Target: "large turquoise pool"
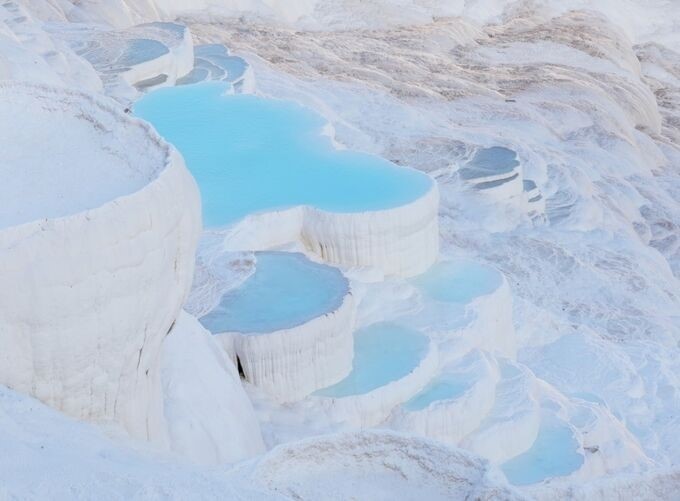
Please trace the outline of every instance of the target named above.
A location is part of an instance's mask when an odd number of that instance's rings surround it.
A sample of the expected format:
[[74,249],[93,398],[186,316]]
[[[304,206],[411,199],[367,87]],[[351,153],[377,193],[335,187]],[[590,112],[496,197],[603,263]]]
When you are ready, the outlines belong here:
[[349,290],[349,285],[347,280],[338,269],[311,261],[299,253],[277,252],[260,252],[255,254],[257,259],[255,272],[239,287],[228,292],[222,297],[217,307],[199,320],[211,333],[236,332],[247,334],[259,334],[294,327],[338,308]]
[[204,223],[209,227],[225,226],[253,213],[299,205],[310,205],[332,212],[358,212],[391,208],[409,203],[423,195],[432,187],[433,179],[416,170],[399,167],[376,156],[334,149],[329,138],[321,135],[325,122],[321,117],[308,109],[288,101],[261,98],[248,95],[227,95],[228,84],[211,82],[199,84],[158,89],[142,97],[134,106],[135,114],[153,124],[159,133],[178,148],[199,185],[203,202]]
[[406,376],[419,366],[422,359],[426,356],[429,346],[429,339],[418,331],[387,322],[380,322],[359,330],[354,334],[354,350],[353,369],[346,378],[334,385],[317,391],[315,395],[338,398],[366,393]]

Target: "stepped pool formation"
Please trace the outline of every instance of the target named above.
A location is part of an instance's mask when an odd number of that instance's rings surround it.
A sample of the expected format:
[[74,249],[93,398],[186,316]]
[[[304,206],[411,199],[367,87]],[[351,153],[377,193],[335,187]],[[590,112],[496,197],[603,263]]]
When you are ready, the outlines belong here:
[[275,398],[282,401],[296,400],[319,388],[339,380],[349,372],[352,359],[352,330],[354,322],[355,308],[348,281],[338,269],[311,261],[301,254],[284,252],[256,252],[256,271],[238,287],[226,293],[215,308],[200,320],[219,340],[241,367],[247,380],[269,392]]
[[509,148],[497,146],[486,148],[479,148],[461,167],[458,171],[458,176],[467,185],[494,202],[504,202],[512,204],[532,218],[542,217],[545,210],[545,201],[535,181],[525,178],[525,173],[516,151]]
[[121,93],[130,93],[120,88],[121,84],[136,87],[138,91],[161,85],[171,85],[191,71],[193,64],[193,44],[191,34],[186,26],[171,22],[152,22],[118,30],[109,30],[93,25],[69,25],[55,24],[50,27],[55,36],[64,39],[76,53],[88,61],[101,77],[103,83],[107,89]]
[[495,400],[496,386],[499,380],[499,370],[494,360],[479,350],[473,350],[460,359],[445,365],[431,381],[415,395],[396,409],[391,418],[391,426],[397,429],[430,437],[445,442],[457,445],[463,438],[477,427],[492,408]]
[[451,303],[466,304],[478,297],[490,294],[497,290],[503,283],[503,277],[498,271],[490,267],[471,260],[444,260],[431,267],[428,271],[412,280],[414,284],[422,289],[428,297],[437,301]]
[[510,289],[502,273],[493,267],[468,259],[444,258],[424,273],[410,280],[421,292],[425,299],[424,308],[408,319],[409,324],[421,329],[426,329],[438,338],[459,344],[466,343],[469,349],[479,348],[498,353],[513,359],[516,351],[514,331],[512,320],[512,297]]
[[438,247],[437,209],[438,195],[435,183],[430,177],[418,171],[397,166],[376,156],[335,149],[330,139],[322,134],[326,122],[320,116],[291,102],[243,95],[227,95],[228,83],[211,82],[200,84],[160,89],[146,95],[135,104],[135,113],[153,124],[161,134],[180,150],[202,191],[204,223],[210,228],[232,227],[249,216],[249,235],[257,225],[257,218],[264,227],[255,242],[251,239],[243,244],[247,250],[265,249],[274,245],[299,240],[327,261],[338,264],[379,266],[387,273],[411,275],[424,271],[436,258]]
[[177,80],[177,85],[187,85],[210,81],[218,81],[231,83],[235,91],[242,90],[246,82],[249,66],[243,58],[231,55],[229,51],[225,46],[218,44],[206,44],[194,46],[194,68],[185,76]]
[[513,458],[501,465],[502,470],[510,482],[515,485],[525,485],[537,483],[550,478],[570,475],[579,469],[584,463],[584,456],[579,452],[580,444],[575,438],[572,429],[564,422],[555,416],[545,415],[542,419],[538,435],[532,447],[527,451]]
[[324,399],[326,405],[334,410],[342,418],[367,426],[381,422],[395,405],[410,397],[414,393],[430,378],[436,368],[436,349],[427,336],[415,330],[390,322],[381,322],[357,330],[354,335],[354,356],[351,372],[337,384],[315,391],[314,396]]
[[364,499],[379,500],[524,499],[675,499],[680,491],[680,348],[679,239],[680,1],[656,0],[440,2],[419,0],[331,1],[218,0],[2,0],[0,9],[0,499]]

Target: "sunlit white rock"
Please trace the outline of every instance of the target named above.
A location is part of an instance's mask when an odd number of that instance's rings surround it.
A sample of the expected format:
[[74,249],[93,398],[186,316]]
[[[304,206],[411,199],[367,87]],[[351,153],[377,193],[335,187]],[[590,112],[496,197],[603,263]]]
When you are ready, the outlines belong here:
[[501,463],[526,451],[533,445],[539,432],[540,424],[540,409],[539,404],[534,394],[536,382],[534,376],[524,367],[507,362],[501,362],[501,379],[498,384],[493,407],[477,429],[461,442],[461,446],[485,457],[494,462]]
[[264,452],[264,446],[258,422],[250,402],[243,389],[237,369],[209,332],[203,328],[197,320],[185,312],[181,312],[169,335],[164,339],[162,349],[162,372],[164,411],[168,429],[169,444],[171,449],[197,462],[205,464],[232,463]]
[[508,487],[494,468],[485,461],[467,452],[421,438],[383,430],[360,431],[316,437],[277,447],[259,460],[241,465],[229,472],[230,477],[252,487],[258,486],[285,495],[289,499],[317,499],[342,500],[354,498],[360,493],[368,499],[386,501],[397,498],[406,500],[497,499],[517,500],[522,498],[521,494]]
[[230,228],[225,238],[225,247],[230,250],[262,250],[301,240],[306,248],[328,262],[337,265],[375,267],[387,275],[414,276],[426,270],[436,261],[439,251],[439,231],[438,218],[439,196],[437,185],[433,183],[431,189],[423,196],[408,204],[390,209],[353,213],[337,213],[306,206],[250,215]]
[[91,420],[117,420],[134,436],[164,441],[164,433],[158,364],[161,341],[175,321],[190,286],[200,225],[199,193],[179,154],[160,139],[148,125],[127,116],[110,103],[87,94],[44,86],[5,83],[0,86],[0,137],[6,138],[0,163],[2,211],[0,231],[0,383],[29,394],[73,416]]

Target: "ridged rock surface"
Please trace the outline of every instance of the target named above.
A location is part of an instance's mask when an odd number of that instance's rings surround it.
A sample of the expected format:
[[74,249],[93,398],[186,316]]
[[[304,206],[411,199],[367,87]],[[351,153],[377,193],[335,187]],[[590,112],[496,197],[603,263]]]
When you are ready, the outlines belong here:
[[[0,233],[0,384],[31,395],[74,417],[98,421],[116,420],[134,436],[165,442],[158,366],[161,342],[177,318],[191,283],[196,245],[201,227],[199,195],[179,153],[162,141],[145,123],[132,119],[107,102],[82,93],[43,86],[1,85],[0,135],[14,145],[0,164],[2,176],[15,181],[15,198],[4,197],[7,211]],[[39,121],[55,124],[66,131],[86,127],[89,136],[57,134],[54,128],[32,126]],[[30,162],[29,151],[37,151],[47,165]],[[41,216],[23,210],[38,204]],[[34,185],[35,179],[51,182],[51,186]],[[99,182],[88,186],[88,176],[95,176]],[[51,197],[40,196],[43,187]]]

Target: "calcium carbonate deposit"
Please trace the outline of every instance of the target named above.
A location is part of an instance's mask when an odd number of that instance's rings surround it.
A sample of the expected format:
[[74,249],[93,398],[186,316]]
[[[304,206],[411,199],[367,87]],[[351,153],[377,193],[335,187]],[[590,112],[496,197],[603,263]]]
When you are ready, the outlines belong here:
[[680,482],[680,3],[667,0],[5,0],[0,9],[0,499],[242,499],[247,500],[676,499]]

